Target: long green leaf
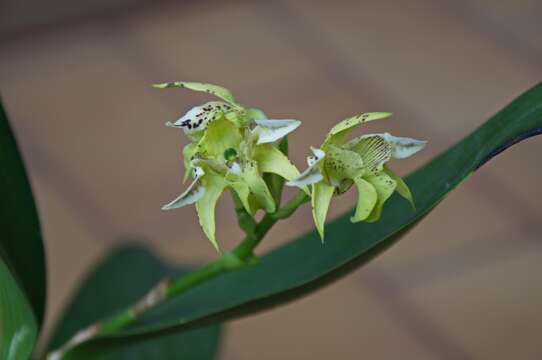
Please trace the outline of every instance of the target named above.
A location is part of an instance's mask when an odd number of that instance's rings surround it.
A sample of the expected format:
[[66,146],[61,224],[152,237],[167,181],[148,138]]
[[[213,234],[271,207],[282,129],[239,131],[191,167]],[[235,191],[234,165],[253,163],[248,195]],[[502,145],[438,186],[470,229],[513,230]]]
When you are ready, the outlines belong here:
[[141,323],[122,332],[89,341],[78,348],[83,351],[90,349],[104,349],[150,337],[168,334],[219,321],[223,321],[277,305],[304,295],[335,280],[365,263],[399,239],[406,231],[427,214],[451,191],[489,159],[507,147],[527,137],[542,133],[542,84],[524,94],[467,137],[410,175],[406,180],[414,195],[417,210],[413,212],[406,202],[401,201],[395,196],[386,206],[380,221],[372,224],[362,223],[351,224],[349,220],[352,213],[347,213],[331,222],[326,229],[327,241],[323,246],[314,231],[263,256],[259,264],[246,270],[228,274],[209,282],[149,313]]
[[0,258],[0,359],[17,360],[25,360],[30,358],[37,336],[37,325],[30,305],[4,262]]
[[[139,299],[159,281],[167,276],[178,276],[187,271],[171,267],[163,263],[157,258],[146,250],[137,246],[126,246],[115,251],[94,268],[86,278],[66,309],[55,329],[48,347],[49,350],[56,349],[66,342],[76,332],[111,314],[125,306],[130,305]],[[73,352],[64,359],[94,359],[103,360],[107,359],[116,360],[164,359],[209,360],[214,359],[218,351],[220,328],[216,324],[211,326],[179,334],[175,334],[148,341],[144,341],[132,346],[119,347],[106,354],[98,351],[82,352]]]
[[32,307],[37,320],[40,325],[44,317],[46,293],[46,275],[44,251],[37,214],[31,190],[19,152],[5,113],[0,102],[0,252],[0,256],[4,261],[17,280]]

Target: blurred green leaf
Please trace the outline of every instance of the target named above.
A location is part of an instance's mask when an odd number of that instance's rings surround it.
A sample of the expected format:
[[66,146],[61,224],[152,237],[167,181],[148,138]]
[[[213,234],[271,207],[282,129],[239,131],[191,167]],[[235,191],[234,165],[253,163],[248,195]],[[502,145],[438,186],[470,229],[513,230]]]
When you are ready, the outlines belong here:
[[410,175],[406,180],[414,195],[417,210],[413,211],[406,202],[399,200],[397,195],[387,203],[381,221],[374,223],[360,223],[352,224],[349,219],[353,212],[345,214],[328,224],[326,230],[327,240],[324,246],[319,240],[318,234],[314,231],[263,256],[258,265],[239,272],[230,273],[210,281],[174,300],[147,313],[140,323],[124,331],[91,340],[79,346],[79,349],[97,349],[115,344],[137,342],[146,336],[175,333],[198,326],[230,319],[275,306],[302,296],[331,282],[362,265],[401,238],[404,233],[440,203],[449,192],[460,184],[481,165],[507,147],[528,137],[542,133],[542,85],[538,85],[521,96],[483,125],[458,143]]
[[0,240],[0,256],[7,265],[27,297],[39,324],[43,321],[46,295],[46,275],[44,251],[37,214],[32,194],[23,163],[5,113],[0,102]]
[[[48,350],[56,349],[69,340],[76,332],[117,311],[136,302],[161,280],[170,276],[180,276],[186,269],[173,268],[165,264],[145,249],[138,246],[126,246],[115,251],[93,269],[81,283],[81,286],[67,307],[53,332]],[[106,351],[102,348],[90,351],[76,352],[71,353],[65,359],[124,359],[128,360],[155,359],[213,360],[218,352],[220,328],[217,324],[207,327],[178,334],[169,335],[154,339],[147,338],[135,345],[126,346],[116,343]]]
[[21,290],[4,262],[0,258],[0,359],[17,360],[24,360],[29,359],[35,344],[37,333],[37,325],[30,306]]

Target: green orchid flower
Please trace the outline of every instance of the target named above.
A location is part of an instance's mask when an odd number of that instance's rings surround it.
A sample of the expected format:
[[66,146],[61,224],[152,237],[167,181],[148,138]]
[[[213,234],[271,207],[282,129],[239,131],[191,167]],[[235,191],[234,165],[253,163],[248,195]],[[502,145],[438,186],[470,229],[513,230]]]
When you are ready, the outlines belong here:
[[414,206],[412,195],[408,187],[403,180],[389,169],[386,164],[390,159],[402,159],[412,156],[423,148],[428,142],[409,138],[393,136],[387,133],[377,134],[367,134],[347,142],[347,137],[354,127],[363,123],[388,117],[390,113],[380,112],[366,113],[343,120],[333,127],[320,148],[311,148],[314,155],[307,158],[308,168],[297,178],[285,183],[290,186],[303,186],[312,185],[312,211],[315,224],[322,240],[324,239],[324,224],[331,199],[336,194],[341,194],[348,190],[353,184],[357,187],[358,197],[355,213],[351,218],[352,222],[366,221],[373,222],[379,220],[385,201],[396,191]]
[[260,208],[269,213],[276,211],[277,204],[263,176],[266,173],[275,174],[287,180],[292,180],[300,175],[298,170],[278,148],[277,142],[294,130],[300,125],[300,121],[291,119],[269,120],[262,111],[254,108],[246,108],[237,103],[230,91],[217,85],[185,82],[175,82],[155,85],[159,88],[184,88],[211,93],[225,101],[212,101],[193,108],[175,122],[165,123],[168,127],[181,128],[192,142],[184,147],[183,152],[185,171],[185,181],[192,173],[193,181],[185,192],[163,207],[164,210],[176,209],[191,204],[195,204],[201,226],[214,247],[219,249],[215,234],[215,206],[221,194],[227,189],[233,190],[247,212],[253,215]]

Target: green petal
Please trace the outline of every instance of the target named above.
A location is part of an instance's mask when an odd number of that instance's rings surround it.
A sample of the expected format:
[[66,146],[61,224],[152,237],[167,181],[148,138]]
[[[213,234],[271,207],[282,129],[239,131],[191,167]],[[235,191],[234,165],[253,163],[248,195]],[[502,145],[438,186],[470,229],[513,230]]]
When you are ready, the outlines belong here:
[[401,177],[396,174],[386,166],[384,168],[385,173],[393,179],[397,184],[397,186],[395,190],[404,198],[408,201],[414,210],[415,210],[415,205],[413,197],[411,192],[408,186]]
[[357,222],[365,220],[369,217],[376,204],[378,196],[377,192],[375,188],[372,184],[365,180],[361,176],[357,176],[359,177],[354,178],[354,183],[356,184],[358,192],[358,196],[356,208],[354,216],[350,218],[351,222]]
[[175,199],[162,207],[162,210],[170,210],[180,208],[187,205],[194,203],[203,197],[206,191],[205,187],[203,186],[201,178],[205,175],[203,169],[199,167],[195,167],[194,170],[195,175],[195,179],[187,189],[187,190]]
[[289,119],[282,119],[278,120],[268,119],[263,119],[259,120],[255,120],[255,122],[258,126],[253,130],[259,134],[258,140],[258,144],[272,143],[282,138],[300,126],[301,122],[297,120]]
[[311,202],[312,204],[312,212],[315,224],[321,238],[322,242],[324,241],[324,226],[326,217],[331,199],[334,193],[335,187],[327,184],[323,180],[313,185],[312,189],[313,189]]
[[241,131],[230,121],[222,117],[219,119],[212,122],[208,127],[199,143],[199,151],[206,155],[216,157],[223,156],[225,150],[232,148],[236,150],[239,146],[242,139]]
[[343,120],[337,124],[331,129],[322,146],[325,151],[328,144],[343,144],[352,128],[360,124],[371,121],[385,118],[391,116],[391,113],[383,112],[373,112],[371,113],[365,113],[352,117]]
[[215,209],[217,201],[227,185],[224,179],[220,175],[214,174],[211,170],[202,180],[203,184],[205,187],[205,193],[196,203],[196,208],[198,215],[200,224],[204,232],[215,248],[219,251],[219,247],[215,235]]
[[262,177],[259,171],[257,161],[246,161],[243,171],[243,176],[245,181],[248,185],[251,191],[254,195],[260,206],[264,208],[267,213],[272,213],[276,211],[276,206],[274,200],[270,191]]
[[358,153],[363,160],[365,169],[374,174],[382,171],[384,164],[390,160],[392,155],[392,148],[390,144],[384,140],[384,138],[379,135],[366,135],[352,140],[346,144],[346,148]]
[[220,98],[233,105],[238,106],[232,93],[227,89],[223,87],[217,85],[205,83],[191,82],[186,82],[178,81],[176,82],[168,82],[164,83],[154,84],[153,87],[162,89],[169,88],[184,88],[196,91],[205,92],[212,94]]
[[379,220],[384,204],[387,200],[393,193],[395,189],[397,184],[395,180],[394,180],[384,172],[379,173],[374,175],[368,175],[364,178],[371,183],[374,187],[377,193],[378,197],[376,205],[370,215],[365,221],[374,222]]

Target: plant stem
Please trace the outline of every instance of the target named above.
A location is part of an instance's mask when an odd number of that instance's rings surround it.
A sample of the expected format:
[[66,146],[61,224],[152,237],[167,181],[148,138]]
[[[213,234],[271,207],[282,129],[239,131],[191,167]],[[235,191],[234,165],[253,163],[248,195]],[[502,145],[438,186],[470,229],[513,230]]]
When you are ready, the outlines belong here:
[[94,324],[78,332],[65,344],[59,349],[49,354],[47,360],[59,360],[69,350],[79,344],[99,335],[105,335],[119,330],[138,319],[145,312],[172,298],[176,297],[214,277],[243,267],[232,265],[232,256],[240,264],[244,264],[254,256],[253,251],[262,240],[269,230],[278,220],[288,218],[299,207],[311,198],[304,192],[300,190],[286,205],[275,212],[266,214],[259,223],[255,224],[253,231],[248,231],[244,240],[230,252],[226,253],[218,259],[203,266],[177,279],[164,279],[134,305],[100,322]]

